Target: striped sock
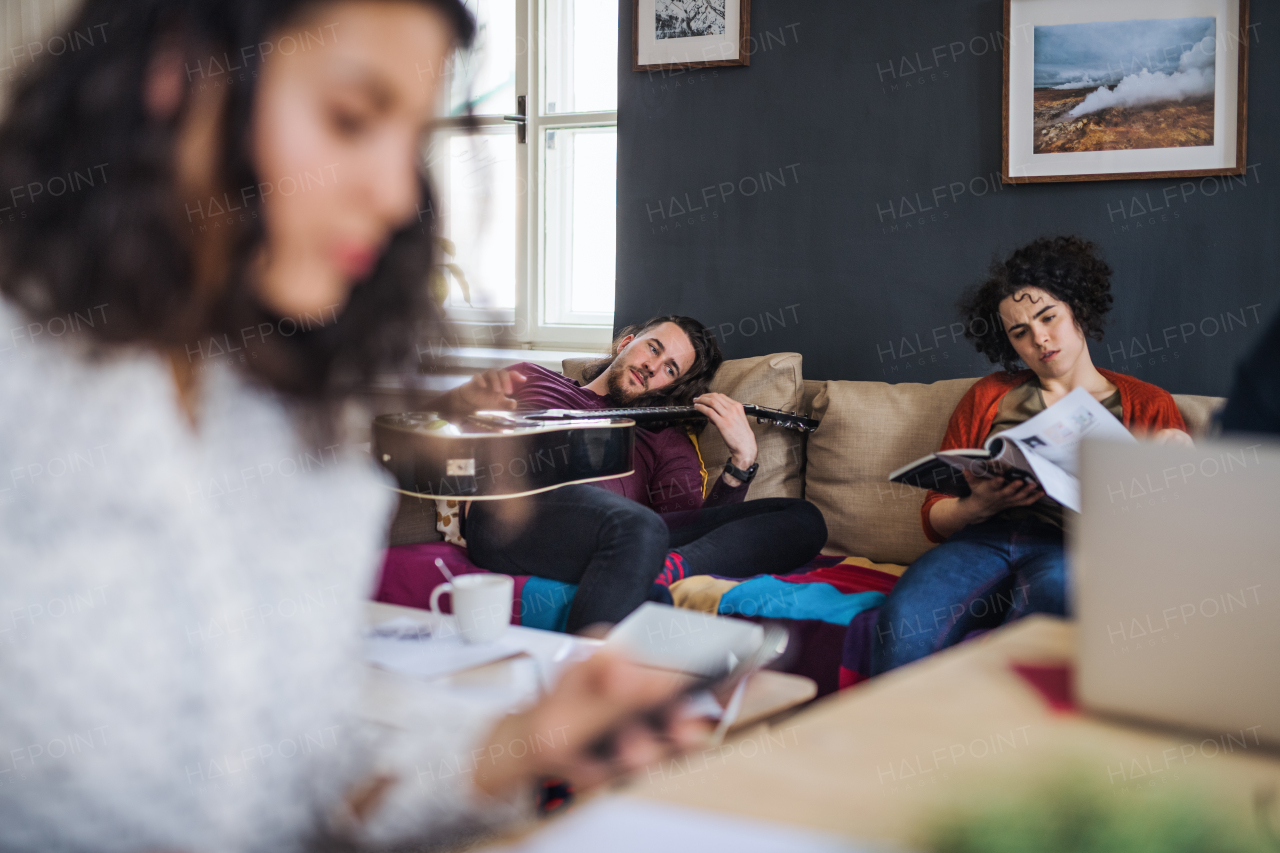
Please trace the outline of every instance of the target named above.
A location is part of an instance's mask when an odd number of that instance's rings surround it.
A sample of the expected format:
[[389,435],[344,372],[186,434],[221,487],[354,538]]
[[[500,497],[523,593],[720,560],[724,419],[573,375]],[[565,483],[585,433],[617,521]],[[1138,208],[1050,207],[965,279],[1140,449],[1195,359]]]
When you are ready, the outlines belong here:
[[687,570],[683,557],[677,551],[671,551],[666,557],[663,568],[654,582],[667,587],[687,576]]

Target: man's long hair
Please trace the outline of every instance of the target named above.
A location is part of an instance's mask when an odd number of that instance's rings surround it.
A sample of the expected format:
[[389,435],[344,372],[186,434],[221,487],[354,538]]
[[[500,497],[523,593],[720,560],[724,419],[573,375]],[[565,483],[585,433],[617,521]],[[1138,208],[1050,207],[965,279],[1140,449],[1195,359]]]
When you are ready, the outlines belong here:
[[706,393],[718,368],[723,361],[723,354],[713,332],[700,322],[692,318],[678,315],[664,315],[652,318],[643,323],[625,327],[618,332],[612,344],[610,356],[589,364],[584,372],[584,384],[591,382],[602,374],[611,366],[623,347],[621,342],[628,336],[640,337],[644,333],[666,323],[675,324],[685,332],[694,350],[694,360],[690,368],[673,383],[655,391],[642,395],[626,404],[630,407],[651,406],[689,406],[696,397]]

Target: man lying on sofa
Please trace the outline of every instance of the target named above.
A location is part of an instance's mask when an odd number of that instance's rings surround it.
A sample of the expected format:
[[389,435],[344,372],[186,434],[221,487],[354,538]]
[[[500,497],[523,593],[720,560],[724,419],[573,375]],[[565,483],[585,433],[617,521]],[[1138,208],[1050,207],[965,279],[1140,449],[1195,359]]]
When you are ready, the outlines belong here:
[[528,362],[479,375],[441,400],[441,408],[471,411],[482,409],[577,409],[692,404],[719,430],[731,454],[722,467],[708,463],[708,474],[717,478],[704,499],[702,467],[696,447],[684,428],[637,429],[633,475],[592,484],[566,486],[536,495],[499,501],[476,501],[463,509],[462,532],[472,561],[484,569],[516,575],[532,575],[578,585],[565,628],[571,633],[596,622],[618,622],[647,599],[654,582],[669,584],[694,573],[736,577],[788,572],[813,559],[827,540],[825,521],[815,506],[801,499],[777,498],[744,502],[756,465],[757,445],[741,403],[707,389],[723,358],[713,334],[698,321],[682,316],[662,316],[623,330],[613,344],[611,355],[589,368],[584,385]]

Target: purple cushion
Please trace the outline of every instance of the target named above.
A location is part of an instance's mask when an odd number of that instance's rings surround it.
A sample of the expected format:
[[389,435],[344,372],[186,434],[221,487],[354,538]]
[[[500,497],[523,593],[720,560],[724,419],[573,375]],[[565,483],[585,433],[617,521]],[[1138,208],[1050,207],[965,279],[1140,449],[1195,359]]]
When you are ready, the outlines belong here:
[[455,576],[486,571],[472,564],[465,549],[445,542],[432,542],[394,547],[387,549],[380,580],[374,600],[381,602],[426,609],[433,588],[447,580],[435,564],[437,558],[441,559]]

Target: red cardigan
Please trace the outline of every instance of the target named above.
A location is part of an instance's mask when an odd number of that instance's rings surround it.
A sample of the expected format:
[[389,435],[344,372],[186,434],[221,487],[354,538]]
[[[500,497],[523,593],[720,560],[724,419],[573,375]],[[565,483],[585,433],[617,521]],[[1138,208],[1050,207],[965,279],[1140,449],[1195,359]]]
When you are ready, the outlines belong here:
[[[1001,371],[982,378],[970,388],[953,411],[940,450],[948,450],[981,447],[997,416],[1001,400],[1011,390],[1033,379],[1035,375],[1033,371],[1026,369],[1013,374]],[[1171,395],[1163,389],[1127,375],[1099,369],[1100,373],[1120,390],[1123,415],[1122,422],[1130,431],[1136,428],[1153,431],[1169,428],[1186,430],[1186,425]],[[940,543],[945,540],[933,528],[929,519],[931,507],[940,500],[951,496],[930,490],[921,508],[922,525],[926,536],[931,542]]]

